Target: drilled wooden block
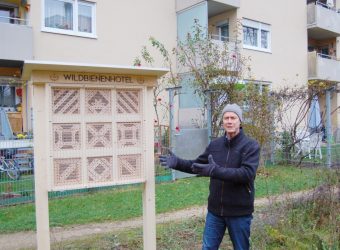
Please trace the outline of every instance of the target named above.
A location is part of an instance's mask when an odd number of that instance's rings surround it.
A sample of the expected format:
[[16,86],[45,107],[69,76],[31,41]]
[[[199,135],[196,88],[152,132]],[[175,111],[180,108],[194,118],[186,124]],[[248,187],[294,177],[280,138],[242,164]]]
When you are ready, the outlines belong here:
[[123,147],[140,147],[141,145],[141,124],[137,122],[134,123],[132,122],[128,123],[117,123],[117,131],[118,147],[122,148]]
[[118,164],[119,172],[118,177],[120,180],[129,179],[137,179],[141,178],[141,155],[137,154],[135,155],[122,155],[118,156]]
[[91,158],[87,158],[88,179],[88,181],[92,183],[112,181],[113,177],[112,176],[112,157],[89,157]]
[[110,148],[112,147],[112,127],[111,123],[87,123],[86,126],[86,136],[87,148],[99,148],[103,147]]
[[53,149],[57,151],[64,150],[78,150],[81,148],[80,133],[80,124],[53,124]]
[[57,186],[64,186],[76,184],[81,184],[81,159],[79,158],[68,158],[66,159],[54,159],[54,185]]
[[69,89],[53,88],[52,91],[52,110],[53,114],[80,114],[80,93],[79,89]]
[[117,113],[120,114],[139,114],[141,111],[141,91],[137,90],[117,90],[117,104],[116,102],[117,109]]
[[87,114],[111,114],[111,90],[91,89],[87,89],[85,92],[85,109]]

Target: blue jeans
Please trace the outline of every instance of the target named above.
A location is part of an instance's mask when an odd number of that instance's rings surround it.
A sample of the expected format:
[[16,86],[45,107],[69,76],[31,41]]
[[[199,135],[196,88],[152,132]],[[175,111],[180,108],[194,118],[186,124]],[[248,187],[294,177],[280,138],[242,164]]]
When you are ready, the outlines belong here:
[[219,247],[225,233],[226,227],[227,229],[234,248],[234,250],[249,250],[249,242],[251,221],[253,217],[252,215],[241,216],[229,217],[223,217],[215,215],[210,212],[208,212],[206,219],[205,227],[203,237],[203,243],[202,250],[218,250]]

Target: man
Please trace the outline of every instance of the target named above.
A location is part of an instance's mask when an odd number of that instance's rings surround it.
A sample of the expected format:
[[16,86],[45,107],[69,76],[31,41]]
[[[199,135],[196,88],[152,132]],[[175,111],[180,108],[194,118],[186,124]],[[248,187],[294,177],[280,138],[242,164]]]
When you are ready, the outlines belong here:
[[208,200],[208,210],[203,237],[203,250],[214,249],[218,249],[227,228],[230,237],[235,250],[244,250],[249,249],[250,226],[254,209],[254,182],[259,162],[260,147],[256,141],[247,137],[243,132],[241,127],[242,117],[242,109],[236,104],[229,104],[224,107],[222,113],[223,127],[225,131],[224,136],[218,138],[210,143],[203,154],[202,154],[195,160],[187,160],[181,159],[170,152],[170,155],[164,156],[160,156],[160,162],[162,166],[181,171],[210,177],[210,192]]

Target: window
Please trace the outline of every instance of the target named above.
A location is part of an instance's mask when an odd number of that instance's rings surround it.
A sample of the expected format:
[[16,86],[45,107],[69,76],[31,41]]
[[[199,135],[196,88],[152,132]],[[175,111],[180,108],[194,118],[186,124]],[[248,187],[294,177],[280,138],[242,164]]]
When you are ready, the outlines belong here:
[[219,40],[224,41],[228,41],[229,39],[229,27],[228,23],[224,23],[219,25],[218,24],[217,28]]
[[243,27],[244,37],[244,44],[256,47],[258,46],[257,41],[258,43],[257,35],[258,31],[259,30],[254,28],[248,27]]
[[43,31],[82,36],[91,37],[95,37],[95,3],[77,0],[44,0],[45,5],[44,10]]
[[15,105],[15,87],[5,86],[0,86],[0,107],[14,107]]
[[16,23],[15,19],[12,19],[17,17],[17,13],[18,13],[17,7],[13,6],[9,4],[1,4],[0,2],[0,22],[5,23]]
[[270,52],[271,50],[270,29],[270,25],[246,19],[244,19],[243,22],[243,46],[244,48],[253,49],[257,50]]
[[[255,89],[256,90],[257,90],[259,94],[263,95],[264,94],[269,95],[269,93],[271,90],[271,83],[269,82],[258,81],[248,80],[243,80],[243,83],[246,84],[253,84]],[[249,112],[250,108],[250,103],[248,99],[245,99],[244,98],[242,107],[244,111]],[[247,120],[249,121],[245,121],[246,123],[251,121]],[[245,88],[245,91],[247,91],[247,88]]]

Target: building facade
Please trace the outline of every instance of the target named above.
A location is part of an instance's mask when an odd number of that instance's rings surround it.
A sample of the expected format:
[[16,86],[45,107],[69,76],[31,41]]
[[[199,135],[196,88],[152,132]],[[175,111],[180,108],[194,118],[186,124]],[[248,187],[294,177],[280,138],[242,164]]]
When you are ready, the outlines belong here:
[[[261,84],[276,88],[287,85],[306,84],[310,80],[340,82],[340,0],[316,1],[303,1],[289,0],[278,3],[274,1],[256,0],[159,0],[138,1],[58,0],[0,0],[0,106],[7,112],[22,119],[22,127],[16,128],[16,132],[31,130],[31,108],[32,94],[28,83],[21,84],[21,70],[25,60],[48,61],[67,63],[115,65],[132,65],[135,57],[140,54],[141,47],[148,43],[148,38],[152,36],[163,42],[167,48],[171,48],[189,32],[196,18],[216,42],[241,39],[242,54],[251,58],[251,78]],[[189,95],[180,101],[181,112],[179,121],[182,126],[190,126],[191,115],[197,107],[190,102]],[[332,112],[332,128],[335,135],[340,134],[340,109]],[[331,100],[333,110],[340,105],[340,94],[333,90]],[[159,67],[163,66],[161,57],[156,57],[154,66]],[[326,105],[322,96],[320,101],[322,108]],[[236,28],[239,21],[242,25],[240,32]]]

